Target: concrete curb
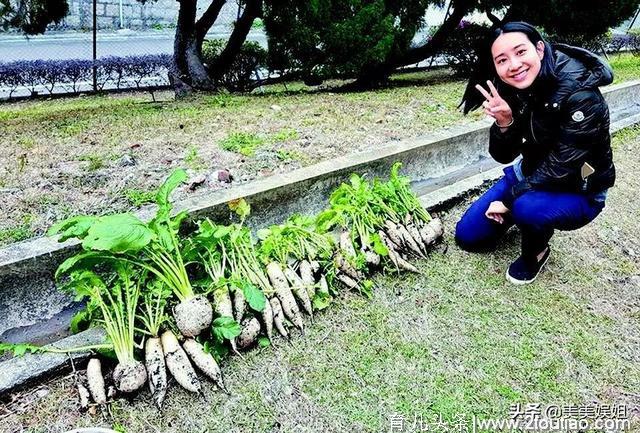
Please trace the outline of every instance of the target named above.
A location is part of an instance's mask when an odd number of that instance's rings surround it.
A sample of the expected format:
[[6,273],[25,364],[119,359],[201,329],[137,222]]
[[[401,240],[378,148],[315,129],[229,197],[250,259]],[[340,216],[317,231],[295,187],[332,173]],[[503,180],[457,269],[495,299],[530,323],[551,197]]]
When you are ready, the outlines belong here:
[[[35,354],[26,354],[21,357],[16,357],[0,363],[0,395],[11,390],[27,384],[40,377],[51,374],[64,368],[70,366],[69,361],[70,356],[75,362],[81,362],[89,357],[89,352],[78,352],[80,353],[60,354],[49,353]],[[63,339],[53,344],[46,346],[58,349],[64,349],[107,343],[106,336],[102,328],[92,328],[83,332]]]
[[[420,195],[421,203],[429,209],[446,205],[462,195],[478,189],[501,176],[503,166],[488,164],[484,156],[488,133],[487,121],[452,129],[446,137],[440,134],[415,140],[405,140],[374,151],[339,158],[289,173],[274,176],[232,189],[179,203],[176,208],[189,210],[192,218],[208,216],[215,219],[225,219],[230,215],[226,204],[231,200],[243,197],[252,205],[253,213],[247,224],[255,229],[279,222],[294,212],[313,214],[325,207],[327,195],[353,172],[365,173],[369,176],[385,177],[394,161],[403,161],[405,174],[428,185],[420,187],[428,192]],[[51,276],[57,265],[78,248],[78,243],[71,241],[60,244],[50,238],[41,238],[9,246],[0,252],[0,286],[10,290],[0,290],[0,315],[16,323],[33,321],[33,311],[37,310],[36,318],[47,319],[65,309],[70,301],[57,290]],[[0,362],[0,392],[4,392],[64,366],[67,362],[67,356],[41,354]],[[612,111],[612,132],[640,122],[640,86],[640,81],[609,88],[606,95],[623,105]],[[103,335],[91,330],[59,341],[65,348],[99,342]],[[29,314],[13,314],[6,306],[20,304]],[[154,209],[147,209],[138,215],[147,220]],[[441,178],[448,180],[441,186],[430,189],[429,185],[438,185]],[[8,329],[6,322],[0,333]],[[84,359],[83,355],[77,354],[78,359]]]

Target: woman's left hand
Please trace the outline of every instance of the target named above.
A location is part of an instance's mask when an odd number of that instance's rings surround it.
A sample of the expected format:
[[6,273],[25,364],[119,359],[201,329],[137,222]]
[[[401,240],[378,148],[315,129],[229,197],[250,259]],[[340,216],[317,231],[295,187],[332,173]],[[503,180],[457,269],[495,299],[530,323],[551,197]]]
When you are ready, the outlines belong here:
[[490,203],[490,204],[485,214],[487,218],[494,220],[500,224],[504,224],[504,219],[503,214],[509,213],[509,209],[504,205],[502,201],[494,201]]

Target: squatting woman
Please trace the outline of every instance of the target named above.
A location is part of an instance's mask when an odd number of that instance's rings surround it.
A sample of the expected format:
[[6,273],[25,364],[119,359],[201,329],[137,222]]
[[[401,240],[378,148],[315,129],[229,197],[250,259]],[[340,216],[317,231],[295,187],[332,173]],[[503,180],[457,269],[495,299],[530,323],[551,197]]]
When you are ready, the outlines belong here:
[[507,269],[506,278],[514,284],[530,284],[537,276],[550,256],[549,242],[555,230],[575,230],[591,222],[604,208],[608,188],[614,185],[615,173],[610,142],[608,107],[598,87],[612,83],[613,72],[606,62],[585,49],[560,44],[550,45],[535,28],[525,22],[512,22],[495,29],[483,52],[474,76],[469,82],[462,101],[465,113],[480,107],[495,121],[490,129],[489,153],[497,161],[504,164],[516,162],[504,169],[504,176],[469,208],[457,224],[455,236],[458,244],[465,250],[476,251],[494,248],[498,239],[515,223],[522,235],[521,255]]

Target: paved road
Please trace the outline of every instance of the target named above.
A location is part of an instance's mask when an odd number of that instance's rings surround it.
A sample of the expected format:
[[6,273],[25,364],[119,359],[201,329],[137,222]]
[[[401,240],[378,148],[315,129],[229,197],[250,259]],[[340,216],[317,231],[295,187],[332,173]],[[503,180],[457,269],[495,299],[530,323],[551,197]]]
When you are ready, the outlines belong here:
[[[47,34],[26,38],[22,36],[0,36],[0,62],[9,62],[21,60],[41,60],[92,59],[92,36],[91,32],[83,33],[78,32],[63,34]],[[121,33],[99,33],[97,39],[97,52],[98,58],[113,56],[125,56],[145,54],[172,54],[174,35],[173,31],[159,31],[135,32]],[[267,39],[265,33],[261,30],[250,32],[247,39],[258,42],[262,47],[267,48]],[[214,30],[207,35],[209,39],[218,38],[227,39],[230,33]],[[414,38],[414,42],[421,43],[427,37],[427,33],[419,32]]]
[[[0,39],[0,61],[9,62],[20,60],[37,60],[92,59],[92,33],[77,33],[68,35],[45,35],[27,38],[20,36],[5,37]],[[153,32],[137,33],[133,32],[117,34],[98,34],[97,43],[97,49],[98,57],[117,56],[125,56],[145,54],[171,54],[173,50],[173,32]],[[251,32],[248,39],[257,41],[266,48],[266,37],[263,32]],[[210,33],[209,38],[227,38],[229,33]]]

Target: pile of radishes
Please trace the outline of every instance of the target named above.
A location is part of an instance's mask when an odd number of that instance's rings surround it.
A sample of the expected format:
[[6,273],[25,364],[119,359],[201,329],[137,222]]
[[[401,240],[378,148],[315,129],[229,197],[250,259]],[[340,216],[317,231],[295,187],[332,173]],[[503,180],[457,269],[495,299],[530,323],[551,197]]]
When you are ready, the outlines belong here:
[[354,289],[368,296],[372,294],[371,272],[387,267],[419,272],[408,260],[411,256],[426,257],[428,248],[442,236],[443,228],[440,220],[431,218],[410,190],[408,180],[398,175],[399,164],[395,164],[388,181],[368,181],[355,174],[331,195],[329,208],[315,217],[294,215],[282,224],[253,233],[243,224],[251,209],[243,199],[229,204],[237,221],[222,224],[206,219],[191,225],[188,236],[180,231],[187,213],[171,214],[170,192],[187,179],[183,169],[173,172],[157,193],[158,212],[148,224],[129,214],[73,217],[55,225],[49,233],[61,235],[60,239],[77,238],[82,239],[83,251],[65,261],[55,274],[64,289],[87,301],[87,307],[73,319],[72,328],[77,329],[98,325],[105,329],[117,362],[107,382],[113,382],[112,391],[105,391],[105,376],[99,358],[90,359],[87,370],[87,386],[78,381],[81,400],[86,402],[89,392],[96,403],[103,404],[117,392],[127,394],[140,390],[147,380],[155,403],[160,408],[167,391],[168,373],[184,388],[197,394],[202,389],[197,370],[226,392],[218,361],[230,352],[237,354],[258,344],[264,346],[277,344],[276,332],[288,340],[294,327],[304,333],[305,320],[326,307],[343,288]]

